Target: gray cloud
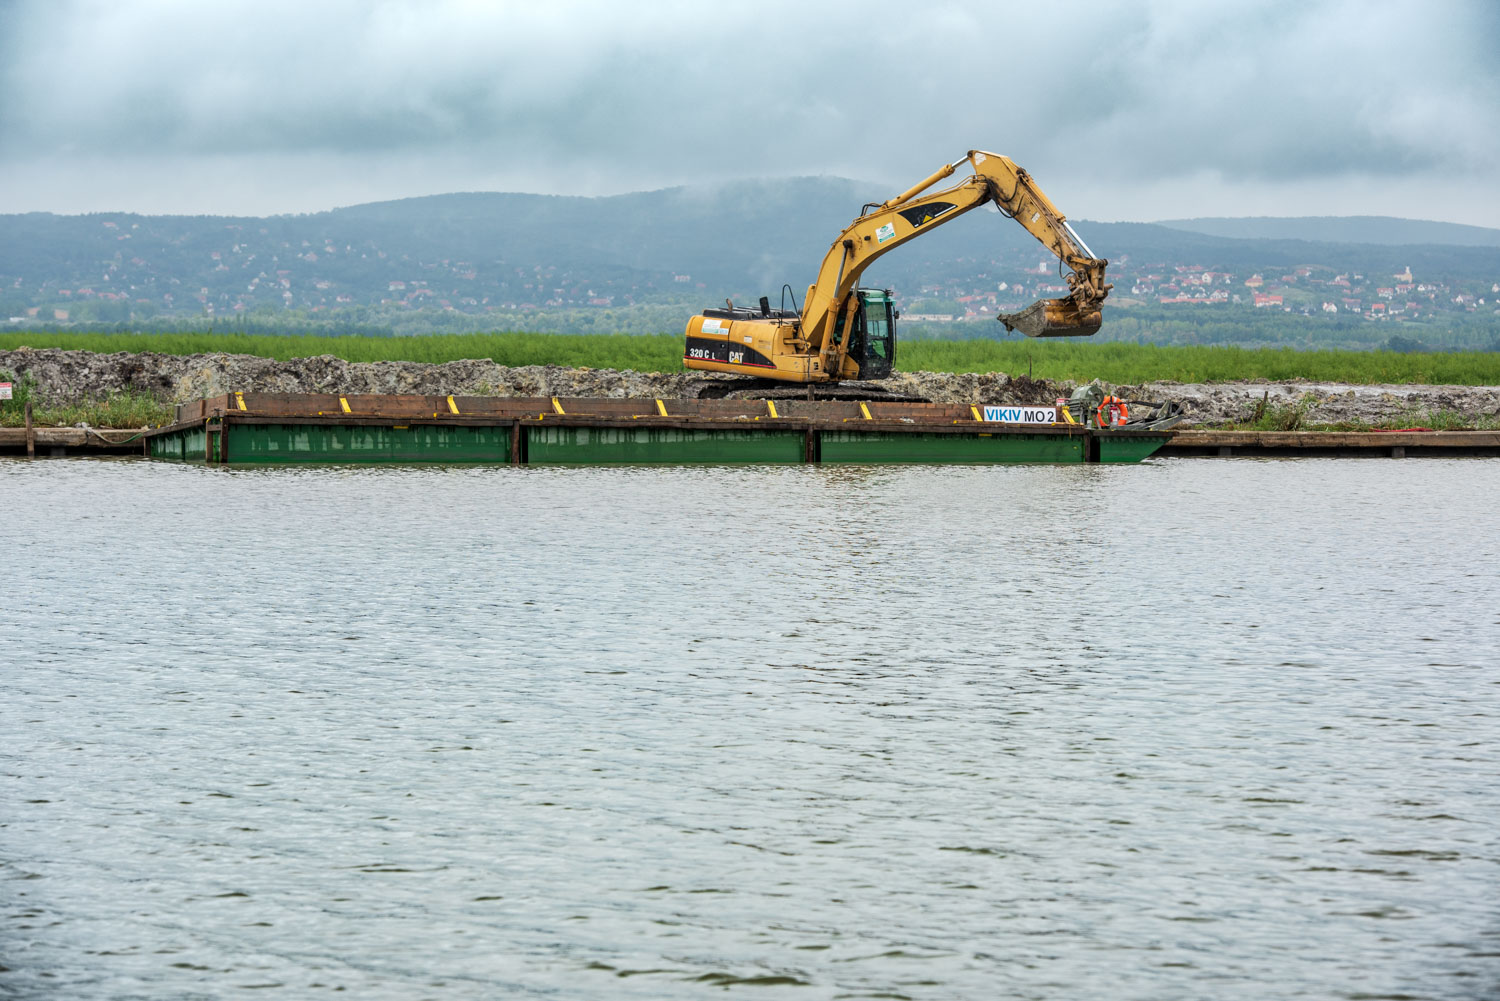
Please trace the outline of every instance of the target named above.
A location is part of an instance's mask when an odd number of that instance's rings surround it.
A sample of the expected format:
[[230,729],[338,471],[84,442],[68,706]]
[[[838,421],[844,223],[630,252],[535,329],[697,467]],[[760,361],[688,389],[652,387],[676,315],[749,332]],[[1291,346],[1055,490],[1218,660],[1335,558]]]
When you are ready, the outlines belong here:
[[[14,3],[0,15],[0,210],[152,207],[193,190],[205,193],[183,210],[297,211],[377,197],[474,188],[600,193],[757,175],[840,174],[902,186],[973,146],[1011,153],[1080,215],[1140,217],[1175,188],[1194,197],[1289,203],[1276,214],[1320,211],[1298,199],[1344,200],[1357,191],[1399,202],[1363,211],[1432,216],[1400,192],[1419,186],[1450,218],[1479,196],[1500,152],[1500,18],[1489,3],[1325,2],[939,3],[920,11],[905,3],[528,4],[235,0],[206,4],[59,1]],[[1181,206],[1162,214],[1244,214],[1227,205]],[[1487,200],[1472,211],[1500,219]]]

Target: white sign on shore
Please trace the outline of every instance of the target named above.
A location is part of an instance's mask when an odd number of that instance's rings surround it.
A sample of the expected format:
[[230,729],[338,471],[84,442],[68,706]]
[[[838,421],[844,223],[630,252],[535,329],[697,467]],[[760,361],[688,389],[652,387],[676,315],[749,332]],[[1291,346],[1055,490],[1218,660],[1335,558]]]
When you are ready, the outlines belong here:
[[983,420],[987,422],[1034,424],[1046,424],[1057,423],[1057,407],[995,406],[984,406],[983,411]]
[[0,400],[8,400],[13,398],[12,391],[12,383],[8,382],[0,382]]

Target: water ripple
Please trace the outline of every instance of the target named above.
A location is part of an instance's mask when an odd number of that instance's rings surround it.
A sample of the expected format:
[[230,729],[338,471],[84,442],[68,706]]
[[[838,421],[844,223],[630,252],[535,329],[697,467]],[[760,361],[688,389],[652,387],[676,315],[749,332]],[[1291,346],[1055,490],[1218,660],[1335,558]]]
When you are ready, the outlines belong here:
[[767,998],[1475,998],[1500,994],[1500,756],[1495,749],[1499,461],[1162,461],[1121,468],[382,469],[218,470],[130,461],[0,461],[0,539],[5,557],[0,828],[0,996],[194,999],[251,991],[268,996],[690,998],[727,990]]

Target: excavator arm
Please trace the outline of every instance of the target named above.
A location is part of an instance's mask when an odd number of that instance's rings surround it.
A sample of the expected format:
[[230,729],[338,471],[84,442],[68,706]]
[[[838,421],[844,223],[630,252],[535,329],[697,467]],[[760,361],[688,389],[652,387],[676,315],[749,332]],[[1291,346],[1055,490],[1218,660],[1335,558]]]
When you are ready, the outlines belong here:
[[[1029,336],[1089,336],[1101,326],[1100,307],[1112,286],[1104,282],[1107,260],[1096,258],[1027,172],[1005,156],[973,150],[966,157],[947,165],[903,193],[881,204],[870,203],[832,244],[805,299],[800,326],[800,339],[818,347],[823,371],[837,373],[843,369],[848,340],[833,337],[859,307],[855,291],[864,270],[879,257],[903,243],[985,204],[994,203],[1002,213],[1018,222],[1067,266],[1068,297],[1038,301],[1019,313],[998,317],[1010,329],[1018,329]],[[952,175],[967,162],[974,173],[953,187],[925,194],[929,188]]]

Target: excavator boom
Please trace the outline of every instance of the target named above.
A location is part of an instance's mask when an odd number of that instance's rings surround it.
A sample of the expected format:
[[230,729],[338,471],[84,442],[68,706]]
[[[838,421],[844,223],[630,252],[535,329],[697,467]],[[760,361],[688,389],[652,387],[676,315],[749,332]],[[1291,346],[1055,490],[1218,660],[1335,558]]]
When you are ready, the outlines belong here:
[[1033,337],[1090,336],[1102,325],[1101,306],[1111,287],[1103,281],[1108,260],[1097,258],[1027,172],[1006,156],[972,149],[965,158],[936,172],[920,184],[882,205],[882,209],[901,211],[923,191],[953,173],[966,160],[975,173],[958,187],[982,186],[987,197],[1004,215],[1015,220],[1053,253],[1070,270],[1066,277],[1070,290],[1068,297],[1039,301],[1017,313],[997,317],[1007,327]]
[[[998,317],[1007,327],[1034,337],[1089,336],[1101,328],[1101,306],[1112,286],[1104,282],[1107,260],[1096,258],[1026,171],[1005,156],[971,149],[965,157],[945,166],[886,203],[869,203],[832,244],[795,320],[778,310],[774,317],[763,299],[759,318],[741,310],[706,310],[688,322],[686,366],[716,371],[743,371],[749,365],[766,377],[796,382],[826,382],[860,377],[865,365],[877,360],[867,355],[872,344],[886,345],[878,364],[888,369],[894,355],[894,312],[876,290],[860,290],[859,278],[876,259],[898,246],[976,208],[991,203],[1033,235],[1067,267],[1068,296],[1038,301],[1020,312]],[[928,192],[967,163],[974,172],[952,187]],[[885,319],[868,315],[875,303],[884,303]]]

